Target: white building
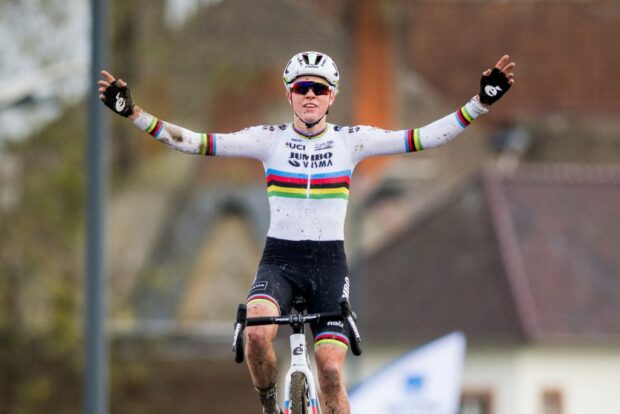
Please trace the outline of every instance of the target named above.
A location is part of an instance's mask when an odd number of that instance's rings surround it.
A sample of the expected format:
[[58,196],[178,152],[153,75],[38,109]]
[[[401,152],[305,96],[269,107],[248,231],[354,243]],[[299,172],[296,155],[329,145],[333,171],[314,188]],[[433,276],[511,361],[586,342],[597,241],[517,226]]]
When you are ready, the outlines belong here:
[[367,282],[361,312],[364,319],[361,333],[366,336],[365,357],[360,361],[364,375],[415,346],[455,330],[465,332],[468,342],[463,381],[462,414],[620,414],[620,235],[620,167],[542,166],[523,166],[512,175],[490,170],[476,178],[370,256],[362,274]]

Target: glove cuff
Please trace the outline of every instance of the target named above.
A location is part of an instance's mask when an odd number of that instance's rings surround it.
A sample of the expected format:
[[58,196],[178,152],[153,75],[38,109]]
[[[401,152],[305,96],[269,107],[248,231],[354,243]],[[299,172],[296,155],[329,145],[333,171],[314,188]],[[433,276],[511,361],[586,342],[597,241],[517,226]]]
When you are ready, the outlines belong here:
[[481,115],[486,113],[490,110],[482,104],[478,95],[475,95],[465,106],[471,115],[475,118],[476,118]]
[[134,120],[131,122],[138,127],[143,130],[147,130],[153,120],[154,117],[144,111],[141,111],[140,115]]

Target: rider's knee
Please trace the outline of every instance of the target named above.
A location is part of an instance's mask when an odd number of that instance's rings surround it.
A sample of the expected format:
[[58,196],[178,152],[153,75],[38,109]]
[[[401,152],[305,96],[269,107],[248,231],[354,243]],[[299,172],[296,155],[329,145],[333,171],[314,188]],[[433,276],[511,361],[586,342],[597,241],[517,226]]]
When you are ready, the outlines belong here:
[[342,384],[342,371],[340,366],[334,363],[329,363],[319,368],[319,383],[322,391],[329,394],[333,392],[337,392],[341,388]]
[[246,347],[249,352],[259,352],[267,348],[270,344],[272,340],[272,335],[269,329],[262,327],[247,327],[246,330]]
[[329,392],[337,390],[342,386],[343,380],[343,370],[344,360],[346,353],[339,348],[334,347],[330,345],[318,346],[315,352],[320,386],[323,392]]

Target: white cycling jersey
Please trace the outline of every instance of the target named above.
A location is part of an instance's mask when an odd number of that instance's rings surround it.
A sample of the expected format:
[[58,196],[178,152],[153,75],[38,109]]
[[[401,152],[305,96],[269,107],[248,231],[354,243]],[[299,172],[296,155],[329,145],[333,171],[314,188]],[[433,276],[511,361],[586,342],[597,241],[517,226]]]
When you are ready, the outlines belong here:
[[271,218],[268,236],[286,240],[344,240],[344,225],[351,177],[356,164],[367,157],[412,152],[443,145],[452,139],[486,109],[474,98],[457,111],[421,128],[393,131],[366,126],[343,127],[327,123],[325,130],[315,136],[306,136],[295,129],[292,124],[256,126],[232,133],[197,133],[161,120],[144,112],[133,122],[163,143],[182,152],[212,156],[249,157],[260,160],[264,165]]

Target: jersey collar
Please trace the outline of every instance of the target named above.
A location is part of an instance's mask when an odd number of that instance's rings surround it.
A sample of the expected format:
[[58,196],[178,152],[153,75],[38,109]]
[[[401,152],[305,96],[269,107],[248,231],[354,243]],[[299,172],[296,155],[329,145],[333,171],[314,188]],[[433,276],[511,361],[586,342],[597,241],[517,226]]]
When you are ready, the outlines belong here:
[[292,125],[292,128],[295,133],[299,136],[305,139],[310,139],[310,140],[319,138],[325,134],[328,130],[330,125],[326,123],[326,127],[321,131],[315,134],[309,135],[306,134],[296,129],[294,125]]

